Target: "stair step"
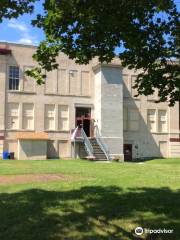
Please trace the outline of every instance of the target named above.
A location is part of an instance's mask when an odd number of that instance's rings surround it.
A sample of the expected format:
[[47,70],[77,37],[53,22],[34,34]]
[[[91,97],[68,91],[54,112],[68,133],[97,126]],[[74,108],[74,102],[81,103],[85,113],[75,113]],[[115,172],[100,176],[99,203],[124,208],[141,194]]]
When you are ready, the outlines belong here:
[[94,154],[93,154],[95,158],[95,160],[96,160],[102,161],[100,160],[105,161],[107,160],[106,156],[99,145],[96,139],[95,138],[91,139],[93,138],[89,139],[90,142],[93,148]]
[[94,150],[94,155],[105,155],[104,152],[95,152]]
[[95,157],[100,158],[106,158],[106,156],[104,155],[94,155]]

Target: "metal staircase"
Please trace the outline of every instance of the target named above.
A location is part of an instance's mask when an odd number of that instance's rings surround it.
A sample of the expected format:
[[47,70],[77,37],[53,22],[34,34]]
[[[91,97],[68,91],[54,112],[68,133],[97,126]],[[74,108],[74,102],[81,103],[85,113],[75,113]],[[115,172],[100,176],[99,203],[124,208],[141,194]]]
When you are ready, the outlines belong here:
[[106,156],[99,145],[96,139],[97,138],[92,138],[91,137],[90,142],[93,148],[93,154],[95,158],[95,160],[107,160],[107,157]]
[[[81,128],[81,134],[80,139],[81,137],[83,145],[80,145],[80,152],[86,153],[85,156],[86,154],[88,158],[94,158],[94,160],[111,160],[109,153],[109,150],[107,146],[104,142],[102,138],[99,133],[99,130],[97,126],[95,126],[95,137],[93,138],[88,138],[83,128]],[[79,128],[77,127],[73,133],[70,140],[76,142],[76,135],[78,131]]]

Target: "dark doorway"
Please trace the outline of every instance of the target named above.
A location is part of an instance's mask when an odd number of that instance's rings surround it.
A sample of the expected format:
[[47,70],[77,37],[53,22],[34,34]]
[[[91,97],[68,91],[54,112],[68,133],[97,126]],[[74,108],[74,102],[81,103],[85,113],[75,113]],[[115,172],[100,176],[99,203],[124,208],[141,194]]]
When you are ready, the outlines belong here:
[[76,126],[82,127],[84,130],[87,136],[87,137],[91,137],[91,110],[92,109],[88,108],[77,107],[76,110]]
[[83,128],[87,136],[90,137],[90,119],[84,119],[83,124]]
[[127,161],[132,161],[132,144],[124,144],[124,160]]

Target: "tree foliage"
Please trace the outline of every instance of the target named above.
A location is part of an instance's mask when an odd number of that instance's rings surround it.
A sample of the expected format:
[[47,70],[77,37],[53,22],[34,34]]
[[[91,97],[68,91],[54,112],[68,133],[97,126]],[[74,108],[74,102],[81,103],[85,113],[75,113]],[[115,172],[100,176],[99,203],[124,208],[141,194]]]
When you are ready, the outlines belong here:
[[38,0],[1,0],[0,3],[0,22],[1,22],[6,18],[10,19],[12,18],[16,18],[20,15],[24,13],[32,13],[32,12],[34,8],[34,3]]
[[[27,73],[37,79],[40,84],[45,76],[41,76],[41,69],[45,69],[49,71],[58,67],[56,59],[60,51],[66,54],[72,59],[81,64],[86,64],[95,57],[98,57],[100,62],[110,62],[115,56],[115,51],[116,47],[123,49],[118,55],[122,62],[122,65],[135,70],[142,70],[138,76],[135,86],[138,90],[139,94],[151,95],[157,87],[159,94],[159,101],[169,101],[170,105],[174,105],[175,101],[180,100],[180,67],[179,63],[180,55],[180,15],[173,0],[100,0],[96,1],[92,0],[45,0],[44,7],[44,13],[38,16],[33,22],[36,26],[43,29],[46,37],[45,41],[41,42],[34,57],[38,61],[40,68],[36,68]],[[28,2],[21,12],[25,10],[30,3],[36,0],[22,1],[15,2]]]

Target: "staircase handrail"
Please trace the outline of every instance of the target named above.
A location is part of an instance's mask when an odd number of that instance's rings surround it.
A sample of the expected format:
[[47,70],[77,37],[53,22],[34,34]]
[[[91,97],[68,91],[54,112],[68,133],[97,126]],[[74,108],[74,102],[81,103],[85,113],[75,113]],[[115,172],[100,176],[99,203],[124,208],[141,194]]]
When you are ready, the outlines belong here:
[[89,156],[93,156],[94,152],[93,148],[90,141],[87,136],[83,128],[81,128],[81,135],[84,141],[85,147],[87,152]]
[[78,127],[79,129],[78,125],[74,130],[71,136],[71,141],[75,141],[76,135],[78,131]]
[[101,149],[104,153],[107,159],[110,160],[111,160],[111,158],[109,153],[109,149],[107,145],[102,138],[101,134],[100,136],[100,132],[99,130],[98,125],[96,125],[94,126],[95,130],[95,136],[96,140],[98,143]]

